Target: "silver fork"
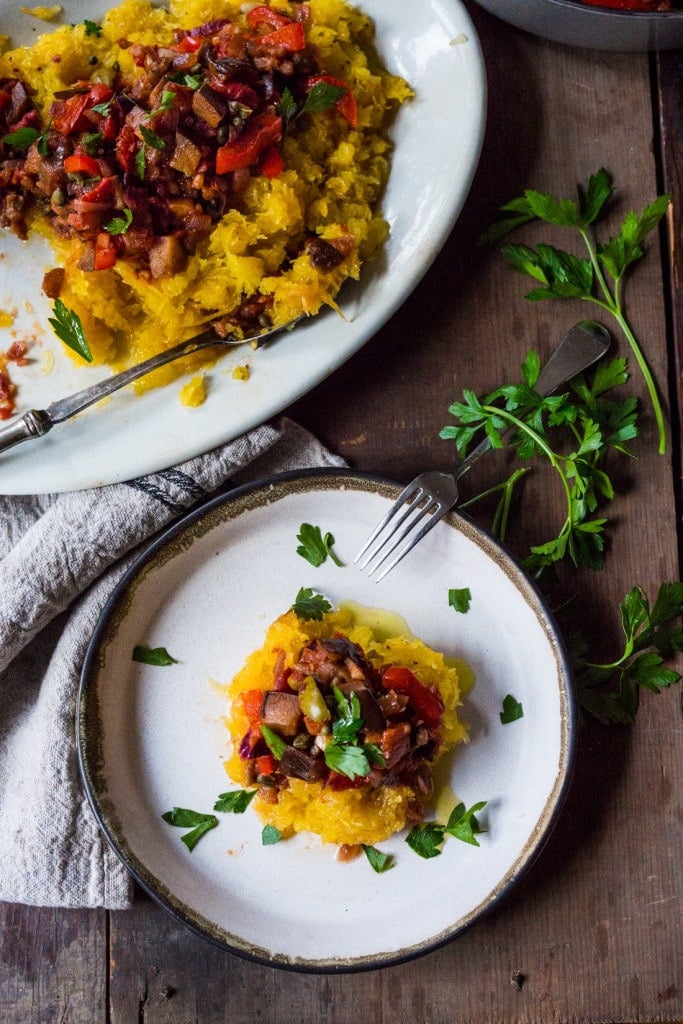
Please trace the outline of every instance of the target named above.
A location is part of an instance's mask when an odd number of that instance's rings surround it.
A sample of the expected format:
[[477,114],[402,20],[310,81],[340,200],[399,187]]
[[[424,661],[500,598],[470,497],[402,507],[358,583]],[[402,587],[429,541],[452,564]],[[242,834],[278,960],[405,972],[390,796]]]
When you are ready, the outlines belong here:
[[173,361],[207,348],[231,347],[244,344],[259,348],[272,335],[288,330],[304,318],[302,314],[282,325],[264,330],[248,338],[238,339],[233,335],[219,337],[211,327],[198,335],[67,397],[51,403],[46,409],[32,409],[0,428],[0,453],[26,440],[45,435],[57,424],[69,419],[78,413],[156,369]]
[[[359,568],[372,575],[384,566],[375,579],[378,583],[391,571],[457,503],[459,491],[458,482],[491,446],[490,439],[484,438],[452,473],[428,472],[420,475],[407,485],[357,554],[354,563],[361,561]],[[571,328],[540,373],[534,389],[539,395],[547,396],[602,357],[609,348],[610,336],[604,325],[591,321],[582,321]],[[394,552],[394,557],[385,564]]]

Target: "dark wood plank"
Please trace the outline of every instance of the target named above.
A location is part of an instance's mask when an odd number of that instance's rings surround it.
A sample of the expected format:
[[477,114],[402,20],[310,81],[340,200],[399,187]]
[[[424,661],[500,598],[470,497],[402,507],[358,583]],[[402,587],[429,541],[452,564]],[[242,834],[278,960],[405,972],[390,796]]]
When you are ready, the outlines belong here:
[[[683,783],[677,726],[679,694],[673,691],[644,701],[635,727],[615,730],[586,722],[581,729],[576,775],[565,811],[546,849],[521,885],[484,921],[451,944],[415,962],[368,975],[333,977],[292,974],[244,962],[197,939],[143,897],[131,913],[112,915],[111,1011],[114,1023],[258,1021],[264,1024],[303,1021],[456,1024],[461,1021],[516,1022],[672,1021],[683,1017],[679,952],[680,872],[677,868],[676,794]],[[356,466],[406,480],[421,470],[449,465],[454,453],[438,437],[450,403],[465,386],[481,391],[513,376],[531,345],[545,355],[569,325],[588,311],[575,303],[531,306],[524,301],[525,282],[508,270],[494,251],[473,246],[497,206],[527,185],[569,192],[602,164],[613,172],[623,200],[617,215],[650,202],[657,189],[648,59],[640,55],[599,54],[562,47],[525,36],[474,10],[485,50],[491,85],[489,125],[480,168],[462,219],[424,281],[386,327],[355,358],[289,411]],[[679,578],[671,460],[655,455],[652,421],[645,408],[638,462],[621,473],[607,569],[601,574],[569,573],[558,596],[576,595],[584,627],[595,631],[599,656],[618,650],[619,628],[616,603],[636,581],[651,593],[660,580]],[[667,356],[659,250],[656,242],[628,286],[630,319],[666,392]],[[554,486],[539,473],[526,487],[525,502],[532,511],[510,537],[510,548],[519,552],[556,524],[561,502]],[[493,483],[503,475],[499,457],[483,461],[467,484],[473,491]],[[642,382],[634,375],[633,388],[643,396]]]
[[677,400],[674,435],[677,439],[678,493],[679,507],[683,507],[683,462],[680,440],[683,417],[683,132],[683,56],[680,51],[668,51],[657,55],[656,63],[658,90],[661,98],[660,113],[662,172],[664,189],[672,195],[668,234],[670,265],[669,289],[672,326],[671,367],[671,384]]
[[0,1023],[7,1024],[102,1024],[106,1021],[107,950],[107,916],[105,911],[53,910],[0,903]]

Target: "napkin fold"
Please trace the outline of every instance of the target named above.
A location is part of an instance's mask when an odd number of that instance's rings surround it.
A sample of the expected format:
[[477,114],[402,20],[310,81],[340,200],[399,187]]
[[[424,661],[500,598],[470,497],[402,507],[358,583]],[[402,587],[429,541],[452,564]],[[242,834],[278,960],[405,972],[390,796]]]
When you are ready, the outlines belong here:
[[262,426],[224,446],[172,468],[121,484],[53,495],[0,496],[0,900],[46,906],[127,908],[134,895],[131,878],[101,833],[81,785],[75,747],[75,709],[80,670],[91,634],[101,611],[115,585],[151,537],[196,504],[233,486],[292,469],[344,465],[343,460],[327,451],[312,435],[286,418]]

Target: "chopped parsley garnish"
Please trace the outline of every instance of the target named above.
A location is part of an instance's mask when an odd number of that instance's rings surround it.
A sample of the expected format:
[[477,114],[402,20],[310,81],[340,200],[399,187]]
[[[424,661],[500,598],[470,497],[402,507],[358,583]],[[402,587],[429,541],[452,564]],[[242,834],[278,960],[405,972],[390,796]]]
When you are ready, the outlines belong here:
[[10,146],[16,149],[28,149],[35,141],[41,137],[41,133],[34,128],[29,126],[25,126],[2,137],[2,143]]
[[264,846],[277,844],[282,838],[282,833],[278,828],[272,825],[265,825],[262,831],[262,845]]
[[469,611],[471,600],[471,592],[469,588],[450,588],[448,591],[448,602],[449,606],[453,607],[456,611],[464,614]]
[[160,667],[169,666],[173,664],[178,664],[178,661],[169,654],[165,647],[160,647],[152,648],[142,645],[138,645],[133,648],[132,660],[137,662]]
[[132,223],[133,219],[133,213],[127,206],[121,210],[122,216],[116,216],[103,226],[104,230],[113,235],[118,235],[125,234]]
[[521,703],[517,701],[513,695],[507,694],[503,700],[502,707],[500,714],[500,720],[502,724],[508,724],[523,717],[523,708]]
[[245,811],[256,794],[257,790],[248,790],[241,789],[230,791],[219,795],[214,805],[214,810],[219,812],[241,814]]
[[325,747],[324,755],[326,764],[330,769],[351,779],[366,776],[370,770],[370,763],[363,747],[349,744],[343,744],[333,741]]
[[300,543],[296,550],[298,554],[316,567],[322,565],[329,556],[337,566],[343,565],[332,549],[334,538],[332,534],[328,532],[323,535],[320,528],[307,523],[302,523],[297,539]]
[[337,101],[348,91],[346,88],[325,82],[316,82],[309,91],[303,103],[298,103],[287,86],[283,91],[276,110],[282,119],[284,138],[290,126],[304,113],[320,113],[332,108]]
[[[153,118],[172,107],[175,101],[175,93],[171,90],[162,90],[161,101],[159,106],[150,112],[149,119]],[[158,146],[155,148],[163,148],[163,141],[162,146]]]
[[100,37],[102,33],[101,26],[92,20],[84,19],[83,23],[86,35],[91,36]]
[[360,713],[360,705],[357,695],[352,691],[349,698],[345,697],[335,683],[332,687],[336,703],[338,716],[333,723],[333,736],[335,741],[339,743],[354,743],[357,738],[357,734],[363,723]]
[[87,133],[81,137],[81,144],[87,153],[91,156],[95,154],[103,138],[103,132],[94,132],[92,133]]
[[476,836],[484,832],[476,817],[476,813],[486,806],[486,801],[475,803],[468,811],[462,802],[455,806],[445,826],[435,822],[427,822],[413,826],[406,839],[409,846],[420,856],[427,859],[440,855],[442,851],[441,847],[447,834],[471,845],[479,846]]
[[146,146],[143,142],[135,155],[134,162],[139,178],[144,179],[146,171]]
[[321,595],[313,592],[312,588],[300,588],[293,604],[292,609],[299,618],[318,621],[322,619],[323,615],[330,611],[332,606],[328,600]]
[[172,811],[166,812],[162,815],[163,820],[172,826],[192,829],[181,837],[181,840],[191,852],[196,844],[203,835],[218,825],[218,819],[212,814],[206,814],[184,808],[174,807]]
[[67,308],[61,299],[57,298],[54,303],[53,308],[54,317],[47,318],[56,334],[66,345],[88,362],[93,362],[93,356],[87,341],[80,318],[77,313]]
[[370,845],[362,844],[363,851],[373,870],[378,873],[382,873],[390,869],[394,866],[394,860],[392,855],[383,852]]
[[287,747],[285,742],[274,730],[261,723],[260,730],[262,735],[270,751],[277,760],[281,759]]
[[165,142],[158,134],[151,129],[143,125],[139,125],[139,130],[143,140],[149,146],[158,150],[165,148]]
[[104,116],[108,116],[111,110],[113,103],[115,102],[116,96],[114,95],[108,100],[93,106],[92,110]]

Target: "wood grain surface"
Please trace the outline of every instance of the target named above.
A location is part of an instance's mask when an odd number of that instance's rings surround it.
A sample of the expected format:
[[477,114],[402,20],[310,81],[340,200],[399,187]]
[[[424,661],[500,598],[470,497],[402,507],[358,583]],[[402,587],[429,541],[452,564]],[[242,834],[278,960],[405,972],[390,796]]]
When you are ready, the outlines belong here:
[[[337,976],[292,973],[246,962],[197,938],[141,893],[130,912],[41,910],[0,904],[0,1024],[290,1024],[325,1021],[341,1024],[585,1024],[683,1020],[680,832],[682,767],[680,688],[644,698],[634,726],[622,729],[581,722],[575,776],[559,823],[531,871],[486,919],[446,946],[408,964],[378,971]],[[683,339],[680,212],[682,200],[681,55],[611,54],[564,47],[516,31],[471,6],[489,70],[489,117],[481,161],[463,215],[424,280],[387,325],[340,370],[287,411],[354,466],[406,481],[422,470],[447,467],[455,460],[452,445],[438,438],[450,405],[466,386],[480,392],[519,377],[519,365],[532,346],[544,357],[573,322],[593,313],[579,302],[528,303],[527,282],[508,268],[497,250],[475,245],[499,205],[529,186],[568,195],[602,165],[613,174],[616,187],[615,222],[629,209],[641,209],[666,187],[675,197],[672,217],[626,285],[628,313],[658,380],[674,431],[668,454],[657,456],[653,419],[644,400],[636,460],[613,465],[618,494],[611,510],[607,563],[602,573],[564,571],[549,596],[554,608],[570,605],[600,660],[612,660],[621,641],[617,604],[635,583],[653,596],[660,581],[680,579],[677,505],[680,501],[679,385]],[[558,528],[562,499],[552,478],[540,471],[529,474],[506,543],[519,557]],[[506,454],[490,454],[465,479],[464,499],[504,478]],[[517,240],[566,243],[566,236],[532,227],[518,231]],[[642,381],[634,370],[632,390],[644,397]],[[627,356],[624,340],[615,335],[614,351]],[[474,514],[486,524],[486,508]]]

